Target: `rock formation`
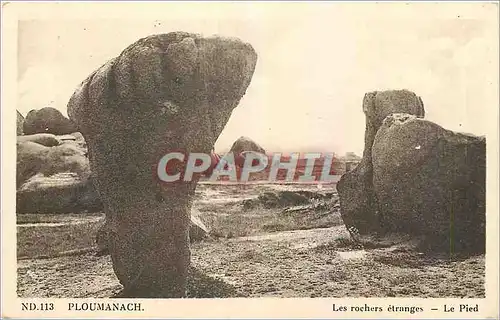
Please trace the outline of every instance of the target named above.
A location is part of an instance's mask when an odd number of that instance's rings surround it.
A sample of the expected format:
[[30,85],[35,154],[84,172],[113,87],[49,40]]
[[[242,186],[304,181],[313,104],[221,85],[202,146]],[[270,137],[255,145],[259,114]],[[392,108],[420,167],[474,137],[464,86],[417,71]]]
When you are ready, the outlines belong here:
[[[208,237],[209,233],[209,229],[202,221],[199,216],[199,211],[193,208],[192,207],[190,220],[189,235],[190,243],[198,242]],[[96,238],[97,250],[97,255],[100,256],[109,254],[109,247],[110,233],[108,229],[104,225],[98,232]]]
[[23,127],[24,134],[29,135],[40,133],[50,133],[56,135],[63,135],[72,133],[78,131],[74,123],[62,115],[60,111],[51,107],[45,107],[39,110],[31,110],[25,117]]
[[363,100],[363,111],[366,117],[365,140],[363,156],[359,164],[352,170],[343,175],[337,185],[337,189],[339,193],[340,199],[342,217],[348,229],[354,226],[361,234],[373,232],[380,229],[376,207],[373,194],[373,174],[371,158],[371,152],[376,133],[381,125],[384,118],[393,113],[404,113],[413,114],[420,117],[424,117],[425,113],[423,104],[421,98],[414,93],[407,90],[390,90],[388,91],[378,91],[366,93]]
[[372,150],[373,176],[373,188],[384,229],[391,231],[426,236],[426,245],[433,249],[451,252],[482,252],[485,247],[485,196],[486,146],[484,138],[449,131],[434,123],[405,114],[395,114],[385,119],[375,138]]
[[23,131],[24,118],[20,112],[16,110],[17,114],[17,136],[20,136],[24,134]]
[[386,91],[376,91],[365,94],[363,101],[363,111],[366,117],[365,141],[363,157],[371,161],[371,149],[376,133],[382,124],[382,121],[389,115],[396,113],[405,113],[417,116],[423,118],[425,114],[424,106],[421,98],[411,91],[405,90],[390,90]]
[[33,142],[47,147],[51,147],[60,145],[62,142],[59,138],[52,134],[44,133],[39,133],[41,134],[26,135],[17,137],[17,143],[29,142]]
[[68,116],[76,123],[88,146],[90,162],[98,191],[105,207],[107,227],[110,233],[110,251],[115,272],[124,287],[123,296],[136,297],[183,297],[186,293],[186,277],[190,261],[189,238],[190,212],[196,181],[169,183],[161,183],[157,177],[158,160],[168,152],[174,151],[209,153],[231,114],[244,94],[251,80],[258,56],[251,46],[236,39],[214,37],[206,38],[194,34],[175,32],[140,39],[93,73],[80,85],[68,103]]
[[16,213],[48,213],[52,214],[102,210],[102,204],[90,179],[90,173],[89,162],[86,156],[87,151],[81,134],[76,132],[71,135],[58,136],[47,133],[17,136],[17,190],[16,194],[17,200]]
[[91,180],[89,179],[82,180],[77,174],[70,172],[65,172],[47,176],[39,174],[32,177],[22,184],[16,193],[16,213],[21,214],[27,213],[48,214],[57,214],[86,212],[95,212],[102,211],[103,207]]
[[449,131],[432,122],[421,119],[424,115],[422,100],[407,91],[390,91],[382,93],[368,93],[365,97],[363,108],[366,115],[365,149],[361,163],[354,170],[343,175],[337,186],[340,198],[342,217],[349,231],[357,235],[393,233],[392,232],[423,236],[423,243],[431,250],[443,250],[452,254],[460,252],[484,252],[485,242],[485,163],[486,150],[484,138]]
[[19,188],[32,177],[38,174],[45,176],[49,176],[63,172],[75,172],[83,180],[87,179],[90,174],[88,160],[85,155],[85,151],[74,145],[64,143],[56,146],[48,147],[33,141],[17,141],[17,188]]

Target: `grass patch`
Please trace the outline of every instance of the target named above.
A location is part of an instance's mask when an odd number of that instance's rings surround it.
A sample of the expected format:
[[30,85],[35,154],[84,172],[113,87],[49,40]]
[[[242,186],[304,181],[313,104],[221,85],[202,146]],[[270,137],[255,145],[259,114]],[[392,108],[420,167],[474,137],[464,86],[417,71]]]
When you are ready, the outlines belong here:
[[228,238],[241,237],[259,234],[263,232],[263,227],[268,221],[273,220],[274,214],[267,210],[258,210],[253,212],[235,212],[231,214],[222,214],[202,212],[199,216],[207,226],[209,226],[211,236],[215,238]]
[[327,228],[344,224],[343,223],[340,214],[335,212],[319,212],[312,210],[307,211],[297,212],[291,214],[279,212],[273,216],[271,220],[264,225],[263,224],[262,232],[290,231],[293,230],[306,230],[320,228]]
[[[343,224],[340,214],[334,212],[326,214],[313,211],[299,212],[291,214],[283,214],[281,209],[270,209],[258,208],[251,210],[226,209],[223,214],[201,211],[200,217],[207,226],[209,226],[211,236],[215,238],[230,238],[256,235],[265,233],[296,230],[306,230],[318,228],[326,228]],[[227,214],[228,210],[232,213]]]
[[23,227],[17,227],[17,258],[29,258],[53,256],[65,251],[86,248],[95,246],[95,236],[100,227],[103,225],[104,221],[76,224],[71,224],[51,227],[45,226]]
[[54,223],[61,222],[78,219],[87,218],[94,218],[105,217],[104,213],[96,213],[76,214],[71,214],[17,214],[16,219],[16,223],[20,225],[21,224],[38,223]]

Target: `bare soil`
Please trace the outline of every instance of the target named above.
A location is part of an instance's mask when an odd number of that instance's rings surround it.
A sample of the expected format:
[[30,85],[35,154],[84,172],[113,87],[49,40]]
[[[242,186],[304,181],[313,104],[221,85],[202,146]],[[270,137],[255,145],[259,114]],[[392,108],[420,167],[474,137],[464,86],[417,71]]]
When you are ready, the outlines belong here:
[[[321,189],[314,185],[221,185],[199,184],[194,205],[201,219],[210,228],[210,237],[204,241],[192,244],[192,265],[189,281],[188,296],[194,298],[219,297],[471,297],[485,297],[484,282],[485,262],[484,255],[465,258],[431,255],[418,251],[409,240],[398,236],[360,245],[351,239],[341,220],[337,195],[334,185],[324,185]],[[104,213],[44,215],[18,215],[17,237],[18,275],[18,297],[114,297],[122,288],[114,274],[110,256],[96,256],[95,234],[104,221]]]

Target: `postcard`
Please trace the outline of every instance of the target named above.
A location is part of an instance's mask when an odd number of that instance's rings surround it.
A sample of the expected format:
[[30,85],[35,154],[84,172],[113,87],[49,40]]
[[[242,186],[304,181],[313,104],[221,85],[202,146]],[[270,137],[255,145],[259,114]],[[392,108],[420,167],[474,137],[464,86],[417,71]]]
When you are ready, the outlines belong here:
[[499,37],[498,2],[190,2],[2,2],[2,209],[2,318],[172,319],[223,318],[242,319],[422,318],[481,319],[499,317],[498,272]]

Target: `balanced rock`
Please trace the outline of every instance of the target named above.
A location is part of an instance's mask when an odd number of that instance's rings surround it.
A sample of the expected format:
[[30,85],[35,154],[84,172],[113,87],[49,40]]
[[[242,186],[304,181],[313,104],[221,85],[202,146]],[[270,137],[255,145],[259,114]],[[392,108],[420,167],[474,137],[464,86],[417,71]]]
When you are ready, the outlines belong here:
[[63,135],[78,131],[74,123],[70,120],[62,115],[60,111],[52,107],[45,107],[39,110],[31,110],[25,117],[23,127],[24,134],[29,135],[40,133],[50,133],[56,135]]
[[387,231],[426,236],[432,248],[455,252],[482,252],[485,247],[485,190],[486,146],[484,138],[449,131],[432,122],[406,114],[395,114],[385,119],[376,136],[372,149],[373,177],[374,194],[378,203],[378,208],[383,227]]
[[375,232],[380,229],[380,223],[373,192],[373,173],[371,157],[373,143],[375,136],[383,121],[386,117],[394,113],[405,113],[412,114],[418,117],[424,117],[425,113],[422,99],[412,92],[407,90],[389,90],[387,91],[378,91],[366,93],[363,100],[363,111],[366,117],[365,142],[363,156],[360,162],[353,170],[349,171],[343,175],[337,185],[338,194],[339,193],[342,217],[346,226],[350,231],[355,230],[361,234]]
[[257,56],[253,48],[237,39],[214,37],[207,38],[185,32],[175,32],[143,38],[129,46],[117,57],[109,61],[84,80],[68,102],[68,115],[75,122],[86,141],[95,182],[106,212],[106,225],[110,234],[110,249],[115,273],[124,287],[123,296],[134,297],[183,297],[186,293],[186,280],[190,257],[189,240],[190,210],[197,181],[162,182],[159,178],[159,160],[166,154],[173,151],[209,153],[236,106],[245,93],[254,72]]

